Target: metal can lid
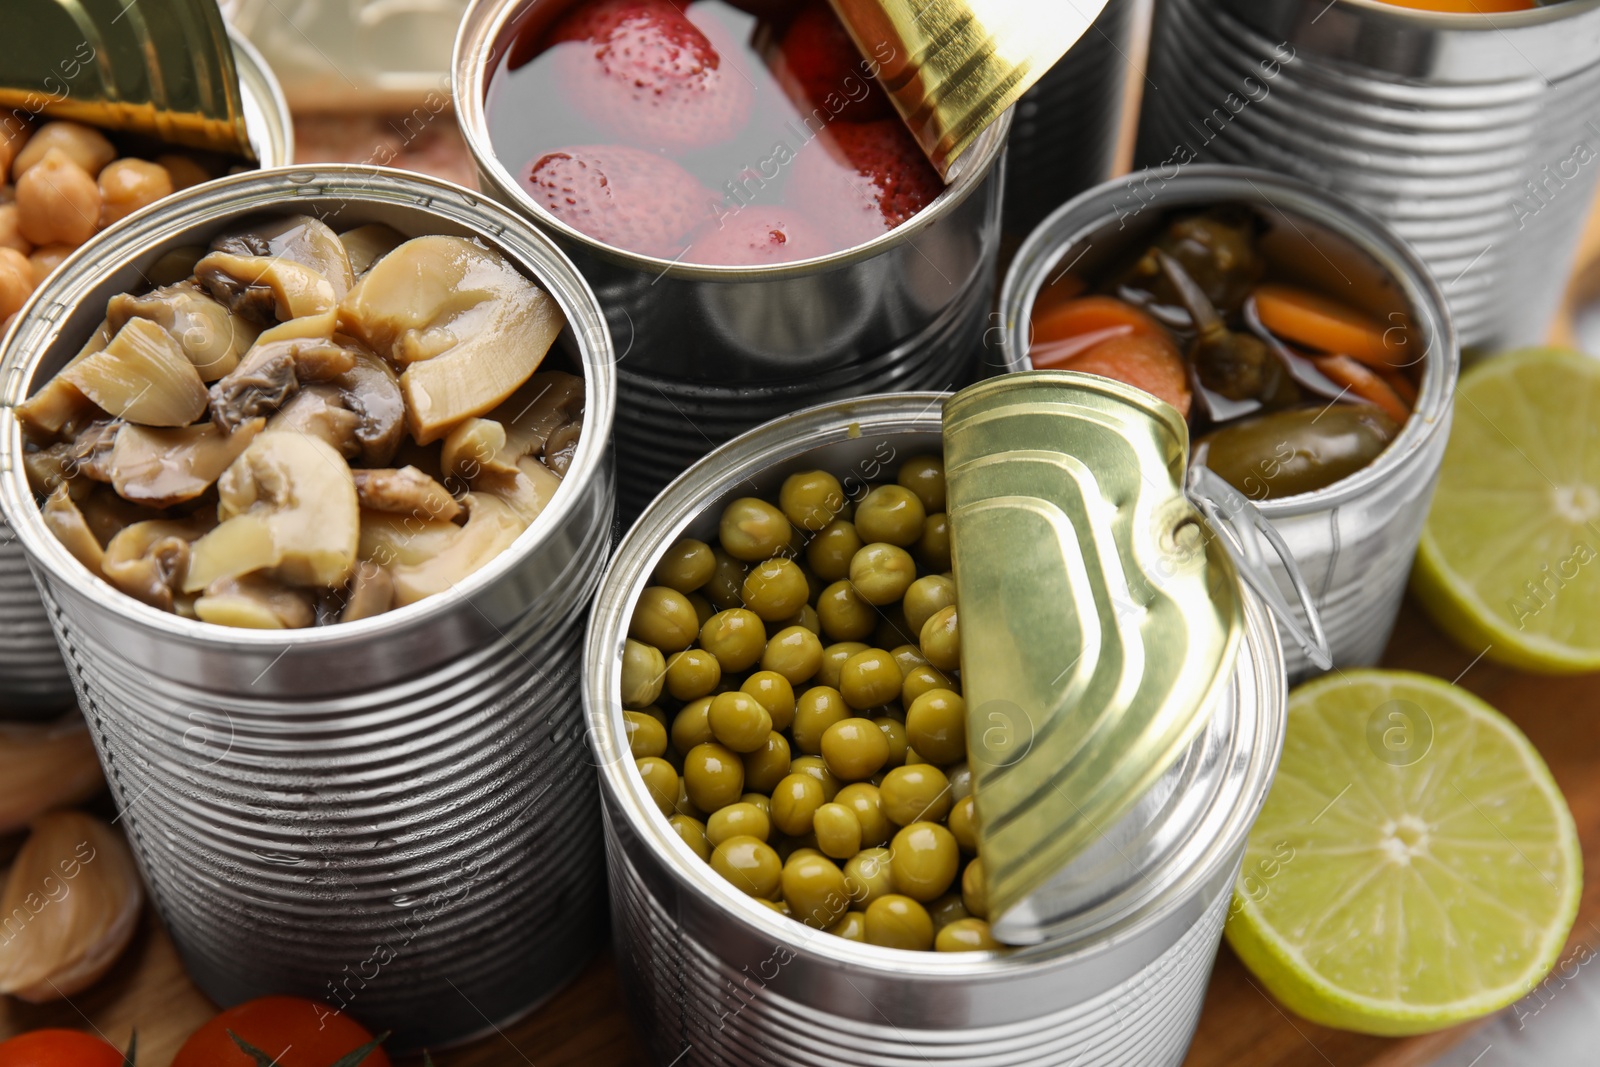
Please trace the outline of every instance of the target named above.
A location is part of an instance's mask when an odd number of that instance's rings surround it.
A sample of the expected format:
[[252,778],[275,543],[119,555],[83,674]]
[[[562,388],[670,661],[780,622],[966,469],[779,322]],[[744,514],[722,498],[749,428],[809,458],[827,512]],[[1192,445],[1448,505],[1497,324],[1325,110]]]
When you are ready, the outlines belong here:
[[991,919],[997,937],[1021,944],[1041,940],[1066,917],[1051,911],[1078,896],[1043,890],[1149,792],[1196,739],[1232,677],[1244,623],[1241,583],[1231,556],[1184,493],[1188,453],[1188,429],[1176,410],[1135,388],[1089,374],[1048,371],[1011,374],[980,383],[953,396],[944,407],[944,444],[952,556],[959,599],[962,683],[968,710],[968,739]]

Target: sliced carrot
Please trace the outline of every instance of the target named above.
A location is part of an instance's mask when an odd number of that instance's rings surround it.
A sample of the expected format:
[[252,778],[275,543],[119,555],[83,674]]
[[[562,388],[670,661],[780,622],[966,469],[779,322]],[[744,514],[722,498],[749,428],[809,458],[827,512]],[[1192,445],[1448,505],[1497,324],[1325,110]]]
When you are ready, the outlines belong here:
[[1064,340],[1082,335],[1121,327],[1126,332],[1138,335],[1166,335],[1166,331],[1156,320],[1140,309],[1122,300],[1105,296],[1088,296],[1066,301],[1044,309],[1036,304],[1032,318],[1033,344]]
[[1473,14],[1505,13],[1532,9],[1537,5],[1535,0],[1382,0],[1393,6],[1438,12]]
[[1400,338],[1390,339],[1384,325],[1360,311],[1316,293],[1284,285],[1262,284],[1254,292],[1258,315],[1266,328],[1280,337],[1330,355],[1345,355],[1375,367],[1392,367],[1405,361]]
[[1123,335],[1104,341],[1063,364],[1061,369],[1101,375],[1142,389],[1169,403],[1185,416],[1189,413],[1191,395],[1182,357],[1174,342],[1164,330],[1154,335]]
[[1404,425],[1411,412],[1410,408],[1387,382],[1367,367],[1346,355],[1314,357],[1312,362],[1325,375],[1337,384],[1348,387],[1352,394],[1380,408],[1400,425]]
[[1414,409],[1418,398],[1418,388],[1403,371],[1392,368],[1378,368],[1377,372],[1408,407]]
[[1055,369],[1097,345],[1116,337],[1134,335],[1133,326],[1119,325],[1100,330],[1075,335],[1064,339],[1034,343],[1029,353],[1031,363],[1035,369]]
[[1087,281],[1076,274],[1068,273],[1059,276],[1043,287],[1036,296],[1032,314],[1036,318],[1046,311],[1083,294],[1088,288]]

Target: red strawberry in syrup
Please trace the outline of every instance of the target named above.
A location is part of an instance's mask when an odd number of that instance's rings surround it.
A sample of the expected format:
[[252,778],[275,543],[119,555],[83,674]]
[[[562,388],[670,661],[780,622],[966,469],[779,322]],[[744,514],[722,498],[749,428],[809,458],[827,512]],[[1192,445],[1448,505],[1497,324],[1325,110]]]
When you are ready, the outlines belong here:
[[888,97],[869,73],[875,68],[865,61],[842,24],[826,2],[813,0],[799,10],[782,37],[780,52],[789,72],[797,82],[804,97],[803,110],[819,109],[836,119],[852,122],[863,122],[892,117],[893,109]]
[[560,54],[569,103],[590,121],[639,146],[677,152],[701,148],[727,140],[748,122],[754,103],[753,87],[731,62],[724,60],[706,34],[668,0],[597,0],[579,7],[552,28],[550,45],[565,45]]
[[738,209],[704,228],[691,244],[686,259],[695,263],[726,265],[767,265],[796,261],[829,254],[835,249],[820,227],[796,209],[763,205]]
[[835,123],[826,127],[798,152],[786,189],[786,200],[817,218],[828,220],[837,240],[847,247],[862,243],[901,224],[931,203],[944,190],[943,182],[899,120],[882,120],[868,123]]
[[612,246],[640,254],[670,259],[683,252],[689,233],[719,212],[720,200],[677,163],[637,148],[613,145],[569,147],[547,152],[531,163],[523,175],[523,185],[540,205],[569,225]]

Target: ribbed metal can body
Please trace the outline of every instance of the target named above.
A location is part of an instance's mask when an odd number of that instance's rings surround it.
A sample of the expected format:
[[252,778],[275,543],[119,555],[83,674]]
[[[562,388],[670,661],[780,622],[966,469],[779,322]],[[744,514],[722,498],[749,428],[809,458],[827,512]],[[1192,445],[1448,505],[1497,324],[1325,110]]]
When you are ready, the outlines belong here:
[[[0,719],[54,716],[70,704],[74,697],[71,679],[62,661],[48,619],[28,571],[23,550],[4,520],[0,517]],[[273,73],[247,41],[234,34],[234,46],[247,124],[262,167],[276,167],[292,163],[293,131],[291,115]]]
[[1232,683],[1213,706],[1202,735],[1126,821],[1113,824],[1085,856],[1081,909],[1054,940],[1001,953],[912,953],[856,943],[794,923],[742,894],[683,844],[650,799],[628,753],[618,692],[623,644],[633,606],[664,549],[680,537],[713,538],[723,505],[740,495],[774,494],[789,472],[820,467],[835,473],[847,493],[883,476],[899,459],[939,451],[942,393],[870,397],[821,406],[774,421],[731,442],[694,466],[655,501],[626,536],[601,585],[586,642],[584,696],[592,750],[600,769],[617,959],[630,1005],[657,1063],[904,1067],[931,1062],[982,1065],[1177,1065],[1191,1038],[1248,829],[1267,791],[1280,747],[1285,694],[1281,654],[1270,620],[1257,602],[1246,596],[1246,636]]
[[551,994],[583,965],[603,937],[601,836],[593,771],[586,756],[577,675],[583,619],[608,552],[615,493],[609,438],[616,394],[608,333],[592,293],[556,248],[520,219],[451,184],[377,168],[320,167],[241,175],[198,187],[86,244],[26,307],[0,366],[7,403],[16,403],[66,359],[100,320],[108,295],[135,288],[155,257],[261,213],[307,212],[339,228],[380,221],[409,234],[475,235],[495,246],[556,298],[568,320],[550,361],[583,371],[588,404],[577,456],[545,513],[508,550],[448,592],[368,620],[309,630],[268,632],[213,626],[156,611],[115,592],[79,566],[45,529],[20,467],[21,434],[14,416],[0,415],[0,501],[29,556],[146,883],[193,979],[223,1005],[267,993],[300,993],[349,1011],[404,1049],[462,1041],[518,1015]]
[[1134,0],[1109,0],[1091,27],[1056,64],[1016,104],[1007,151],[1004,228],[1007,235],[1020,240],[1061,203],[1111,176],[1123,112],[1123,99],[1132,41]]
[[[1019,251],[1004,281],[1000,303],[1008,369],[1029,370],[1030,312],[1040,293],[1071,263],[1087,274],[1151,235],[1164,213],[1227,203],[1251,205],[1276,226],[1306,269],[1326,271],[1327,280],[1392,307],[1390,323],[1407,330],[1408,343],[1423,353],[1418,403],[1401,433],[1371,465],[1325,489],[1287,497],[1255,499],[1255,506],[1283,537],[1308,584],[1338,667],[1369,666],[1379,659],[1394,624],[1446,444],[1460,356],[1441,291],[1417,255],[1384,224],[1354,205],[1297,179],[1248,168],[1198,165],[1142,171],[1106,183],[1069,202],[1038,227]],[[1286,631],[1283,648],[1290,679],[1307,677],[1315,667]],[[1290,608],[1306,623],[1287,570],[1270,551],[1265,559]]]
[[1578,0],[1506,15],[1439,15],[1363,0],[1175,0],[1159,5],[1136,161],[1147,168],[1190,159],[1257,166],[1294,175],[1350,198],[1384,220],[1416,248],[1443,286],[1463,345],[1492,349],[1542,341],[1558,306],[1600,167],[1600,1]]

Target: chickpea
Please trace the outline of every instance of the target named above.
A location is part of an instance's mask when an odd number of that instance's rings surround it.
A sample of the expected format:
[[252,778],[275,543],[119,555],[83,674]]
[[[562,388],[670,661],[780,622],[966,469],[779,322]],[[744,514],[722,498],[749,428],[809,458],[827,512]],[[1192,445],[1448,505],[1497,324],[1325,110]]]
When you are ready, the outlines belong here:
[[40,284],[74,251],[73,247],[63,244],[44,245],[33,250],[28,257],[32,268],[35,284]]
[[0,319],[8,318],[22,307],[35,286],[33,271],[29,260],[20,252],[11,248],[0,248]]
[[72,121],[51,121],[40,127],[16,156],[12,171],[13,180],[19,181],[27,171],[40,162],[53,150],[58,150],[93,178],[117,156],[116,150],[105,136],[94,128]]
[[174,190],[182,190],[209,180],[214,176],[190,157],[174,153],[159,155],[155,161],[169,174]]
[[14,116],[7,116],[0,120],[0,181],[10,174],[13,162],[33,133],[32,127]]
[[12,249],[27,255],[31,252],[33,245],[20,233],[18,210],[14,203],[0,204],[0,247]]
[[157,164],[133,158],[122,158],[108,164],[100,173],[97,180],[102,200],[100,224],[103,228],[172,193],[175,185],[166,170]]
[[59,149],[52,149],[17,181],[16,201],[21,234],[35,245],[62,244],[77,246],[94,234],[98,225],[101,206],[100,191],[91,175]]

